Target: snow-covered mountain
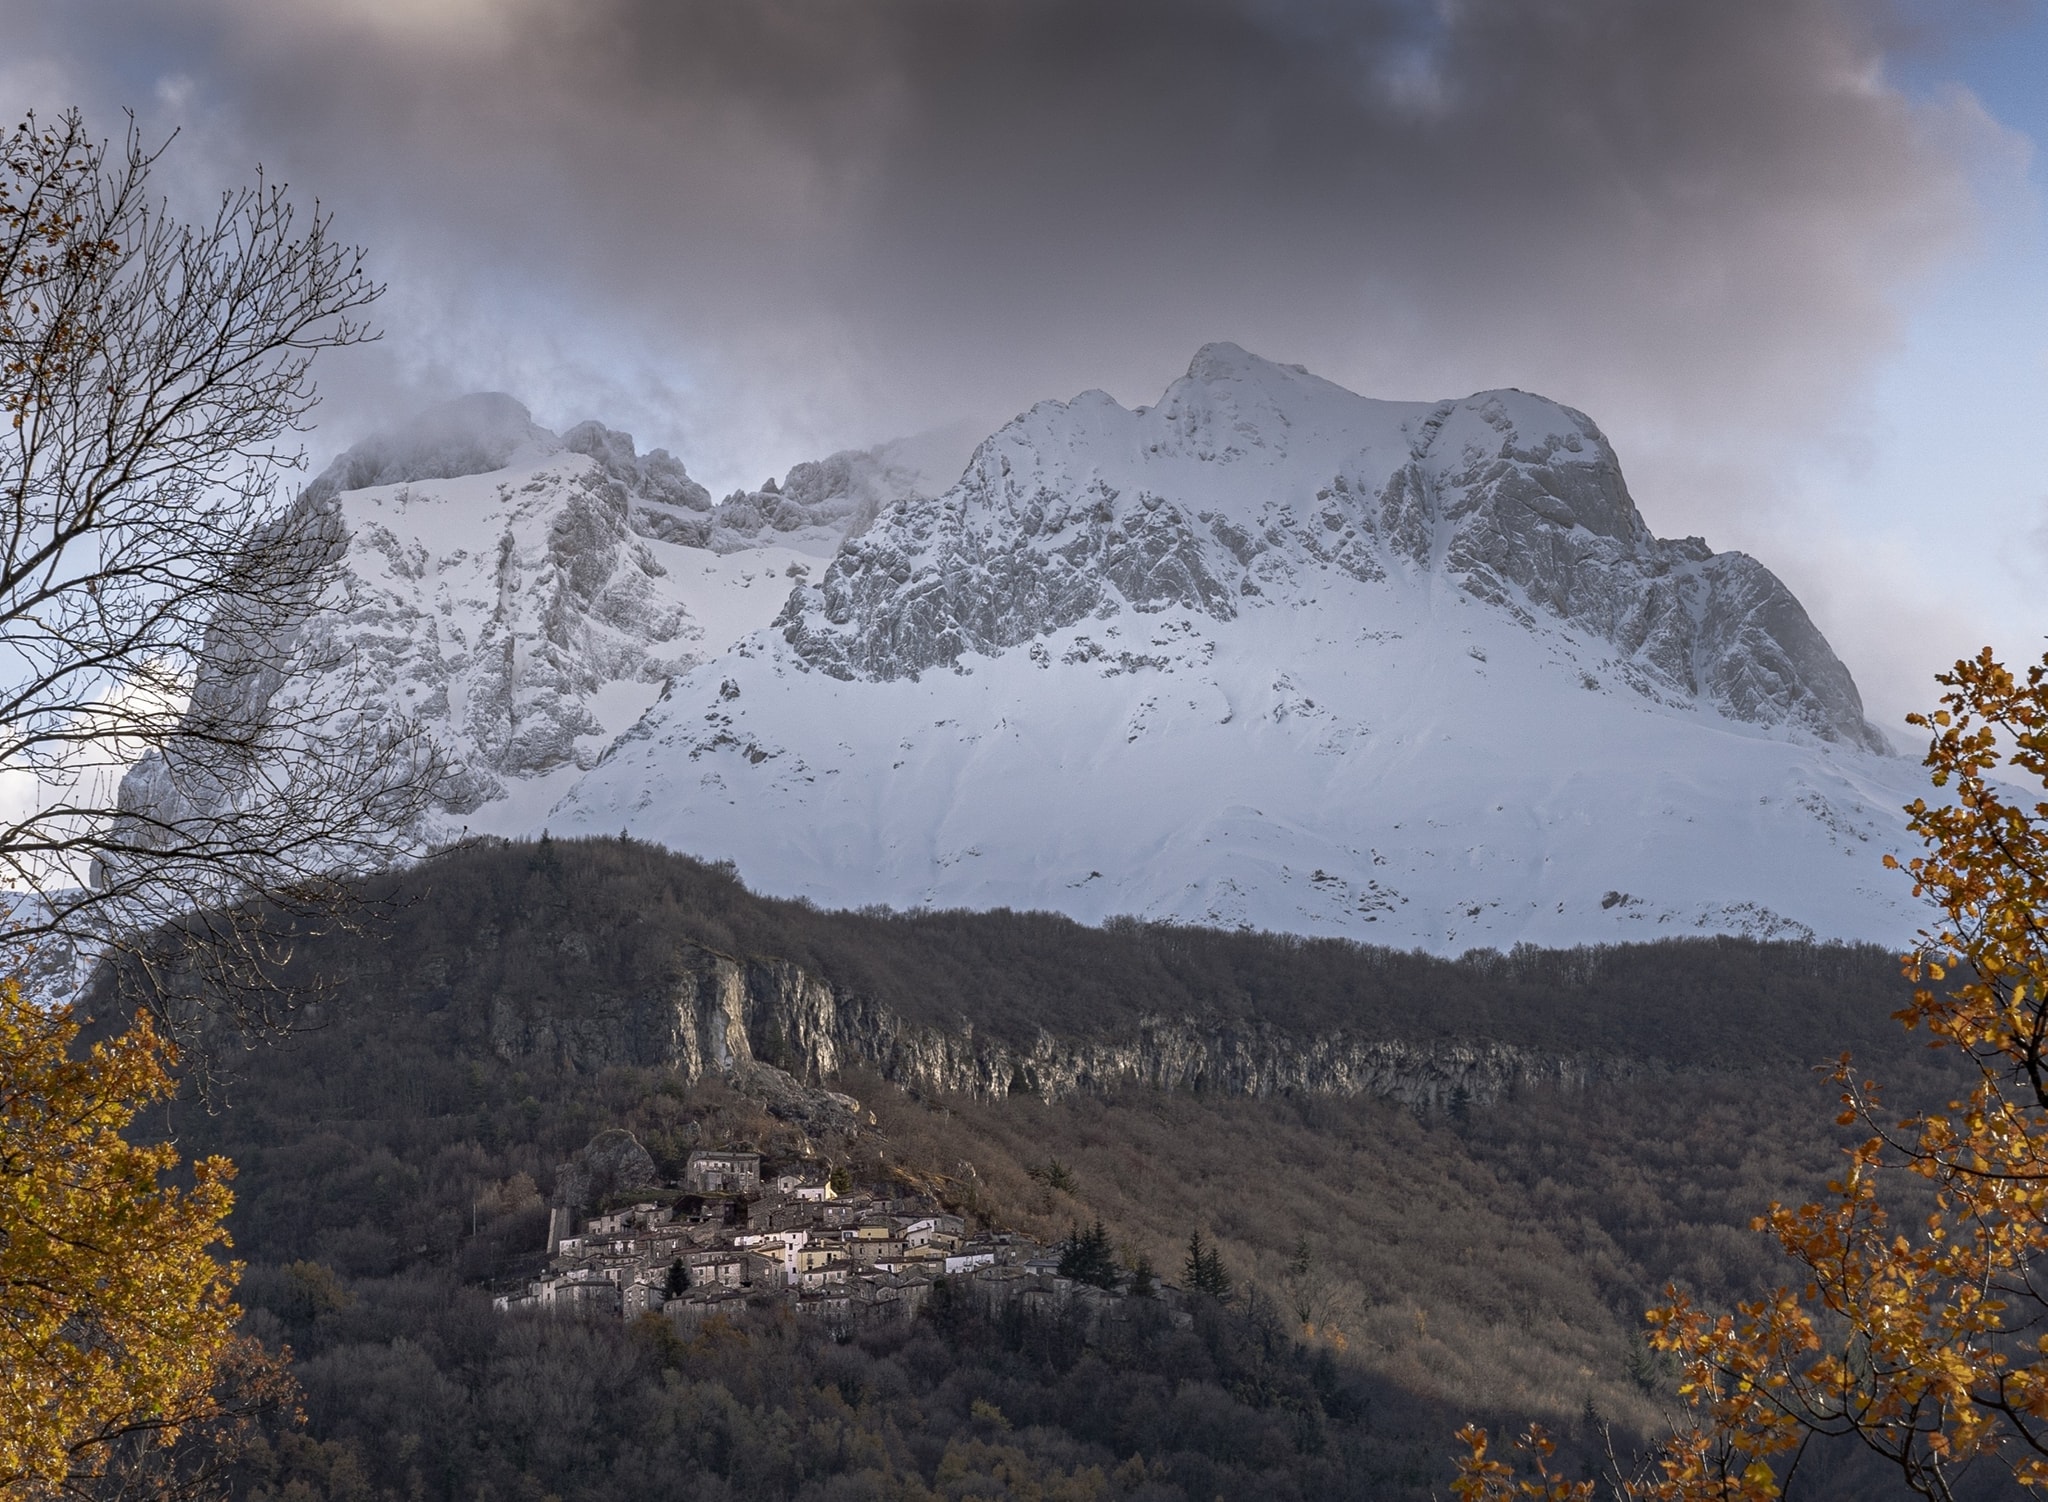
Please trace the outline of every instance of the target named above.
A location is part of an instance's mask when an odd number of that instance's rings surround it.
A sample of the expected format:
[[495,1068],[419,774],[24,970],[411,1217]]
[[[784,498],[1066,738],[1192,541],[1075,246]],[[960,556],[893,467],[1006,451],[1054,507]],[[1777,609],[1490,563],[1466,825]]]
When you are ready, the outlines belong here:
[[[243,675],[249,689],[288,700],[291,721],[348,723],[418,720],[448,754],[451,766],[429,835],[526,832],[677,675],[773,619],[794,579],[825,564],[844,534],[901,497],[944,487],[919,468],[933,446],[899,445],[798,465],[783,480],[715,502],[665,450],[639,455],[630,436],[589,421],[558,435],[534,424],[525,408],[503,394],[478,394],[427,412],[405,428],[346,450],[303,492],[297,522],[332,539],[337,566],[320,612],[288,630],[297,676]],[[123,779],[124,806],[157,806],[190,798],[193,780],[175,778],[152,756]]]
[[877,450],[797,467],[780,484],[714,504],[673,459],[592,423],[551,436],[506,398],[479,398],[341,458],[308,493],[349,537],[335,605],[317,631],[351,647],[381,696],[436,723],[462,767],[444,829],[631,832],[736,865],[752,886],[834,905],[1010,905],[1321,933],[1444,950],[1722,931],[1904,939],[1920,922],[1906,884],[1879,868],[1923,776],[1865,722],[1854,682],[1788,590],[1753,558],[1653,536],[1629,496],[1611,447],[1587,417],[1513,390],[1432,405],[1372,401],[1228,345],[1209,345],[1155,406],[1128,411],[1098,391],[1034,408],[982,443],[950,489]]

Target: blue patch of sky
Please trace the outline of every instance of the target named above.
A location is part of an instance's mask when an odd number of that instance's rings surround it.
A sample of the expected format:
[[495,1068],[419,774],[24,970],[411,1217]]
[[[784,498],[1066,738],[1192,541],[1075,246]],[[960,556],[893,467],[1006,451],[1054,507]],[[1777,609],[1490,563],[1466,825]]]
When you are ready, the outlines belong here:
[[[1954,5],[1922,6],[1912,33],[1914,45],[1902,48],[1888,60],[1888,75],[1909,95],[1928,97],[1958,81],[1971,89],[1995,118],[2039,142],[2048,141],[2048,5],[2036,0],[2008,0],[1999,4],[1974,8]],[[2033,171],[2038,184],[2043,163],[2037,154]]]
[[[1981,212],[1975,239],[1960,253],[1907,291],[1899,348],[1874,376],[1859,439],[1807,477],[1814,494],[1830,503],[1845,533],[1904,548],[1925,561],[1919,583],[1976,618],[2002,651],[2031,657],[2048,626],[2048,466],[2038,437],[2048,424],[2048,223],[2043,216],[2048,161],[2048,5],[2028,2],[1921,10],[1909,42],[1886,60],[1886,79],[1909,97],[1937,107],[1965,88],[2010,136],[1981,156],[1975,184]],[[1952,657],[1984,643],[1958,640],[1935,653]],[[1989,575],[1982,567],[1988,555],[2000,563]]]

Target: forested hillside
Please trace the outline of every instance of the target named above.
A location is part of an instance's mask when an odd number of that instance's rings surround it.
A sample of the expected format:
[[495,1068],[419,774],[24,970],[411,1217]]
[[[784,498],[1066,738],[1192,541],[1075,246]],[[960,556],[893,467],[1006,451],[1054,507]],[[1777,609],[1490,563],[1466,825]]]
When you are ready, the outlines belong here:
[[[1818,1186],[1837,1160],[1830,1091],[1812,1066],[1850,1047],[1909,1093],[1940,1088],[1940,1075],[1887,1018],[1900,999],[1894,960],[1874,950],[1711,941],[1448,961],[1326,943],[1117,924],[1095,931],[1037,914],[832,914],[752,897],[725,873],[637,845],[600,841],[455,851],[379,889],[379,933],[308,940],[293,963],[330,987],[285,1040],[215,1055],[232,1067],[219,1102],[182,1102],[167,1121],[188,1153],[225,1151],[241,1166],[234,1226],[252,1329],[294,1347],[307,1394],[307,1429],[273,1435],[244,1468],[252,1497],[382,1497],[1420,1497],[1443,1484],[1449,1432],[1462,1420],[1546,1419],[1586,1446],[1608,1431],[1623,1449],[1662,1418],[1669,1379],[1637,1338],[1638,1314],[1668,1279],[1728,1302],[1777,1272],[1749,1217]],[[702,1332],[492,1314],[487,1295],[539,1266],[557,1164],[615,1126],[632,1130],[667,1175],[696,1144],[747,1143],[775,1158],[822,1153],[867,1182],[914,1181],[974,1220],[1053,1240],[1099,1216],[1125,1259],[1143,1255],[1175,1281],[1192,1231],[1214,1239],[1237,1293],[1186,1330],[1140,1323],[1091,1348],[1069,1327],[953,1310],[841,1344],[764,1317]],[[1209,1011],[1309,1034],[1335,1029],[1600,1054],[1611,1066],[1585,1080],[1423,1108],[1366,1096],[1111,1088],[1063,1093],[908,1091],[864,1067],[823,1080],[864,1103],[855,1134],[818,1134],[752,1076],[628,1061],[588,1070],[494,1043],[489,1018],[509,994],[610,1027],[625,996],[661,997],[696,946],[737,958],[788,961],[905,1019],[994,1030],[1115,1033],[1145,1016]]]
[[851,995],[874,998],[907,1022],[1026,1038],[1041,1029],[1068,1036],[1111,1035],[1150,1015],[1208,1015],[1255,1019],[1304,1035],[1335,1028],[1392,1039],[1478,1038],[1530,1047],[1601,1051],[1692,1066],[1726,1067],[1902,1050],[1890,1013],[1908,997],[1892,952],[1869,945],[1767,943],[1719,936],[1570,950],[1475,951],[1458,960],[1355,943],[1116,920],[1091,928],[1052,914],[1000,911],[835,912],[749,893],[730,870],[627,839],[547,840],[460,847],[370,890],[381,915],[373,945],[341,936],[304,947],[302,968],[353,977],[357,987],[435,1007],[475,1008],[494,999],[577,990],[608,995],[659,990],[674,979],[679,949],[698,945],[723,954],[791,961]]

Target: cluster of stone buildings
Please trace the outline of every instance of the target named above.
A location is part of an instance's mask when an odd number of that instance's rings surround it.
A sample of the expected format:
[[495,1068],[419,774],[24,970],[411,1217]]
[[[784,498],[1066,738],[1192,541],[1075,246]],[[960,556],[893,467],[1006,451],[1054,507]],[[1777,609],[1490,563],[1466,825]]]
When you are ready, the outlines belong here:
[[630,1319],[655,1311],[686,1325],[717,1313],[777,1304],[836,1328],[915,1315],[943,1276],[957,1293],[986,1305],[1061,1306],[1115,1301],[1123,1296],[1058,1277],[1059,1252],[1007,1233],[969,1234],[965,1221],[923,1197],[836,1190],[822,1166],[806,1165],[764,1179],[758,1152],[721,1149],[691,1153],[680,1188],[576,1223],[567,1209],[551,1212],[547,1270],[519,1292],[496,1297],[498,1310],[578,1309]]

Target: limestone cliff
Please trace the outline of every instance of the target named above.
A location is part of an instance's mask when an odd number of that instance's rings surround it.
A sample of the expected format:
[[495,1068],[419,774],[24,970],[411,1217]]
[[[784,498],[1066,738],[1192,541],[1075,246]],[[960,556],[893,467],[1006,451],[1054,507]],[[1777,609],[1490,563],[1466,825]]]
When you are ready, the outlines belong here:
[[989,1037],[964,1020],[954,1029],[914,1025],[866,997],[846,994],[787,960],[741,960],[698,946],[679,953],[680,974],[666,993],[516,1004],[496,998],[487,1022],[490,1048],[507,1061],[534,1060],[583,1072],[619,1065],[674,1068],[692,1080],[713,1074],[751,1074],[762,1064],[814,1082],[862,1066],[905,1088],[999,1097],[1024,1090],[1049,1098],[1125,1085],[1261,1096],[1302,1093],[1391,1098],[1419,1108],[1447,1108],[1461,1088],[1473,1103],[1490,1104],[1526,1086],[1580,1087],[1649,1067],[1637,1061],[1585,1053],[1550,1053],[1484,1040],[1397,1041],[1336,1031],[1301,1037],[1256,1018],[1147,1016],[1123,1036],[1059,1036],[1042,1029],[1026,1044]]

